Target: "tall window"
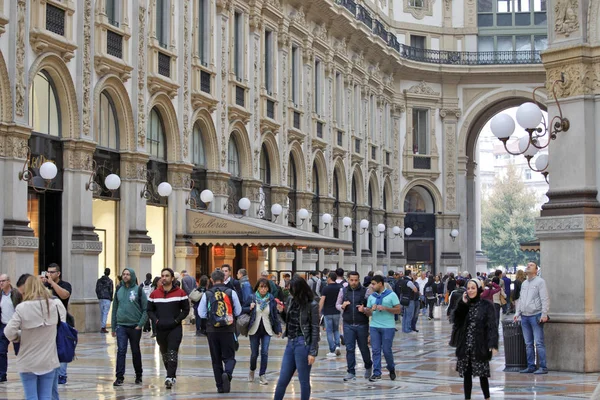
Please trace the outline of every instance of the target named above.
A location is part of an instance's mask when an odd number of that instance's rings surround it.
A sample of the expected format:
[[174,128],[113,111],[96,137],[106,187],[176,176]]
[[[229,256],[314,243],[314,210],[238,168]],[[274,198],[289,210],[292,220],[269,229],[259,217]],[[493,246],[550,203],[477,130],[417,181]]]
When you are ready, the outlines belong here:
[[292,71],[291,75],[291,83],[292,101],[296,107],[299,103],[299,57],[298,53],[299,51],[297,46],[293,45],[292,48],[292,58],[291,67]]
[[209,0],[198,0],[198,12],[199,10],[198,19],[198,52],[200,60],[203,65],[208,65],[209,55],[208,49],[209,49],[210,32],[209,29]]
[[260,176],[262,183],[259,194],[259,202],[258,217],[264,219],[271,219],[271,209],[271,178],[269,156],[266,146],[263,144],[261,149],[260,166]]
[[339,188],[337,170],[334,169],[333,176],[333,195],[335,200],[333,210],[333,233],[335,238],[339,238],[339,219],[340,215],[339,208]]
[[243,23],[243,14],[236,11],[234,15],[234,72],[238,80],[241,81],[243,77],[244,71],[243,64],[244,46]]
[[116,0],[105,0],[105,12],[109,23],[115,26],[119,26],[120,19],[118,9],[118,3],[120,3]]
[[411,47],[414,47],[420,49],[425,49],[426,37],[422,36],[415,35],[411,35],[410,39],[411,45]]
[[357,250],[357,237],[358,239],[357,232],[358,217],[357,196],[357,190],[355,177],[353,175],[352,179],[351,194],[351,199],[353,204],[352,213],[352,237],[353,251],[356,256]]
[[32,84],[29,99],[29,123],[32,127],[33,131],[58,137],[61,136],[60,111],[59,104],[54,85],[50,77],[46,72],[42,70],[35,77]]
[[239,157],[238,147],[234,136],[230,138],[228,149],[228,171],[232,176],[237,177],[241,177],[241,170],[240,166]]
[[429,145],[428,141],[429,131],[428,120],[429,110],[425,109],[413,109],[413,154],[427,155],[429,152]]
[[358,85],[354,85],[354,130],[357,135],[360,133],[360,124],[361,104],[361,99],[360,88]]
[[343,81],[341,72],[336,72],[335,82],[336,88],[336,100],[335,104],[336,116],[336,120],[338,127],[344,126],[343,125]]
[[170,0],[156,0],[156,38],[158,41],[160,46],[166,48],[168,47],[169,37],[170,4]]
[[321,78],[321,60],[315,60],[314,69],[314,112],[320,116],[321,110],[321,102],[322,90],[321,85],[322,87]]
[[294,157],[291,153],[290,155],[288,166],[288,183],[290,190],[288,194],[287,204],[288,208],[288,226],[296,227],[297,194],[297,181],[296,166]]
[[206,164],[205,159],[205,152],[203,142],[202,132],[200,126],[200,125],[197,121],[194,126],[192,138],[192,163],[196,166],[205,167]]
[[153,108],[150,113],[148,128],[147,141],[148,152],[151,158],[162,160],[166,160],[166,142],[164,126],[162,119],[156,108]]
[[267,30],[265,32],[264,44],[265,48],[264,54],[265,60],[264,64],[265,66],[265,87],[270,96],[273,90],[272,88],[273,84],[273,62],[274,64],[273,55],[273,35],[271,31]]
[[383,123],[382,131],[384,147],[389,148],[390,138],[391,134],[392,134],[390,130],[391,128],[390,107],[389,103],[386,103],[384,107],[384,114],[382,119]]
[[375,96],[371,94],[370,99],[370,111],[369,115],[370,129],[371,142],[374,143],[376,142],[376,111]]
[[98,128],[98,146],[115,150],[119,150],[119,145],[118,128],[116,112],[114,104],[112,100],[104,90],[100,96],[100,115],[98,119],[99,123]]
[[319,232],[320,216],[320,190],[318,168],[317,163],[313,162],[312,174],[313,188],[312,211],[312,226],[313,232],[317,233]]

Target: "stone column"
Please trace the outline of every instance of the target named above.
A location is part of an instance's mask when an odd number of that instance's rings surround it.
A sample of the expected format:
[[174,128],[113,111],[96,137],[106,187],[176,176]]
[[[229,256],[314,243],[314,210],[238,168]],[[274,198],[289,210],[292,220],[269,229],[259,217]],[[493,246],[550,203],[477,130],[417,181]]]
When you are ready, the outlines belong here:
[[213,201],[208,208],[208,211],[216,213],[227,213],[226,208],[227,201],[228,197],[228,186],[229,174],[212,171],[207,173],[207,185],[209,189],[213,192],[214,197]]
[[[191,174],[193,167],[191,164],[178,163],[172,163],[168,165],[168,181],[172,186],[173,191],[168,198],[167,218],[166,227],[166,246],[165,251],[168,262],[167,265],[172,267],[179,272],[186,268],[191,275],[191,272],[188,267],[192,267],[195,271],[195,260],[190,257],[198,253],[197,247],[190,242],[182,241],[181,238],[187,233],[186,214],[187,209],[186,200],[189,196],[191,191]],[[187,260],[182,264],[182,254],[185,254],[184,260]],[[181,246],[189,247],[184,252]]]
[[[549,290],[551,321],[544,326],[548,369],[588,373],[600,371],[600,295],[594,278],[600,268],[600,206],[598,200],[598,189],[600,184],[598,143],[600,139],[600,128],[597,122],[600,115],[600,107],[596,99],[600,92],[597,63],[592,55],[600,51],[597,16],[598,4],[579,2],[557,0],[548,11],[549,38],[550,46],[542,59],[547,72],[547,92],[551,94],[554,82],[564,74],[565,82],[556,86],[562,114],[571,123],[568,131],[557,134],[557,139],[549,144],[549,200],[542,208],[541,217],[536,220],[536,234],[540,241],[542,276]],[[559,108],[550,98],[547,103],[549,120],[559,114]],[[565,276],[579,278],[580,284],[575,284]]]
[[[453,229],[459,229],[459,221],[460,216],[457,214],[438,214],[436,217],[436,246],[438,249],[437,253],[439,254],[437,272],[447,273],[449,267],[457,267],[459,271],[465,270],[462,264],[462,260],[460,252],[461,232],[459,231],[459,236],[453,240],[450,234]],[[468,271],[470,272],[474,275],[473,271]]]
[[293,271],[293,261],[295,260],[296,256],[295,252],[289,247],[277,247],[277,270],[280,271],[284,270]]
[[247,179],[243,181],[243,195],[251,201],[251,205],[250,209],[246,212],[246,216],[250,217],[257,218],[260,205],[260,187],[262,186],[262,182],[258,180],[253,180]]
[[468,211],[466,225],[467,230],[466,255],[465,257],[466,261],[466,270],[473,274],[476,269],[476,262],[475,258],[476,252],[476,240],[478,217],[480,213],[476,208],[475,199],[475,193],[478,189],[475,184],[475,175],[476,163],[472,161],[467,163],[466,181],[467,197],[466,210]]
[[147,172],[146,168],[148,157],[142,154],[121,153],[121,177],[122,183],[120,188],[121,198],[119,205],[119,263],[121,270],[126,267],[134,269],[139,278],[144,276],[146,272],[151,271],[151,258],[155,251],[155,246],[147,234],[146,225],[146,200],[141,196],[147,177]]
[[271,187],[271,194],[272,204],[278,204],[282,206],[282,213],[278,217],[272,216],[271,221],[279,225],[287,226],[288,222],[286,218],[287,213],[287,209],[286,205],[287,201],[287,197],[289,192],[289,188],[281,186]]
[[190,240],[186,238],[186,235],[177,235],[175,242],[174,253],[174,267],[176,271],[187,270],[190,275],[194,277],[196,276],[196,260],[199,254],[198,247],[193,244]]
[[0,181],[0,185],[4,192],[2,204],[0,208],[0,223],[2,227],[2,240],[0,252],[0,271],[7,274],[14,283],[22,273],[34,274],[34,252],[39,248],[39,240],[35,237],[32,229],[28,227],[29,221],[27,210],[28,182],[19,179],[19,174],[22,170],[27,158],[27,143],[30,133],[30,128],[14,125],[0,124]]
[[63,158],[64,162],[62,208],[62,253],[62,278],[72,284],[72,291],[69,303],[69,311],[75,318],[76,328],[81,332],[98,331],[100,327],[100,320],[97,297],[95,291],[95,282],[98,277],[98,256],[102,250],[102,244],[94,230],[92,218],[92,206],[93,192],[86,190],[86,186],[92,173],[92,161],[95,144],[87,142],[70,140],[63,142]]
[[267,248],[264,248],[256,246],[252,246],[248,248],[247,267],[247,271],[249,279],[252,284],[256,283],[260,278],[260,274],[264,269],[264,262],[266,259],[266,254]]
[[[406,257],[404,254],[404,242],[405,238],[404,231],[404,221],[405,213],[387,213],[389,226],[387,226],[388,242],[388,249],[390,260],[390,267],[397,270],[403,268],[406,263]],[[400,234],[395,237],[392,230],[394,226],[398,226],[401,230]]]
[[[313,194],[306,192],[298,192],[297,195],[298,205],[297,203],[298,210],[291,210],[296,213],[296,227],[299,229],[310,232],[312,231],[312,222],[311,218],[312,210],[312,202]],[[297,211],[302,208],[306,208],[309,212],[309,217],[303,222],[299,219],[297,215]]]
[[214,269],[222,267],[224,264],[228,264],[233,267],[233,261],[236,255],[235,248],[230,245],[225,245],[223,246],[214,246],[213,249],[214,258],[213,267]]

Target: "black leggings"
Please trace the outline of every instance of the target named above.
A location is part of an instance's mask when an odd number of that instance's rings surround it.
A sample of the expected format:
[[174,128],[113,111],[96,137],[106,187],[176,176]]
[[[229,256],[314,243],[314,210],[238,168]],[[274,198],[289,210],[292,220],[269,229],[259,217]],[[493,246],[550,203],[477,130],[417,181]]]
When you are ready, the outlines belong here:
[[[471,399],[472,385],[472,374],[464,374],[464,389],[465,399]],[[489,382],[487,377],[479,377],[480,383],[485,399],[490,398],[489,386]]]

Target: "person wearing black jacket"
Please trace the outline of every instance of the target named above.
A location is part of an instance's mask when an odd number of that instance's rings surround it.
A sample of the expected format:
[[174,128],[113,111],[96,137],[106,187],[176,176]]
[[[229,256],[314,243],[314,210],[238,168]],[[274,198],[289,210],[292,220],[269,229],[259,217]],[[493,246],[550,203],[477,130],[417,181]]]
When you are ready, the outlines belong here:
[[101,315],[101,333],[106,334],[108,333],[106,326],[107,318],[110,308],[111,303],[113,298],[114,290],[113,281],[109,277],[111,272],[110,268],[105,268],[103,276],[97,280],[96,287],[96,292],[99,303]]
[[452,317],[452,313],[456,307],[459,301],[463,296],[466,290],[464,286],[464,280],[459,278],[456,282],[458,287],[450,294],[449,299],[449,304],[447,310],[447,315],[451,323],[453,323]]
[[164,268],[161,272],[161,284],[156,290],[152,292],[148,300],[147,313],[149,318],[156,323],[156,340],[159,346],[162,356],[164,365],[167,371],[167,376],[165,380],[165,387],[170,390],[176,382],[176,375],[178,359],[178,353],[183,334],[181,322],[188,316],[190,308],[188,297],[184,290],[179,287],[175,287],[173,283],[174,277],[174,271],[169,268]]
[[225,276],[223,283],[226,286],[236,291],[239,300],[242,301],[242,291],[241,286],[239,281],[232,276],[232,269],[230,265],[224,264],[221,269]]
[[275,392],[274,400],[283,400],[286,389],[297,369],[301,392],[301,400],[309,400],[311,392],[310,375],[311,367],[318,354],[318,344],[320,339],[319,322],[319,307],[310,288],[304,279],[296,275],[292,279],[290,285],[290,296],[285,306],[279,305],[277,307],[286,324],[286,330],[284,336],[289,337],[284,354],[278,381]]
[[360,350],[365,367],[365,379],[369,378],[372,373],[372,361],[368,346],[369,330],[369,318],[363,313],[358,311],[359,306],[366,306],[367,302],[367,288],[360,284],[359,272],[352,271],[348,272],[349,285],[340,291],[338,297],[336,304],[336,308],[342,312],[343,324],[343,330],[345,334],[345,338],[347,369],[347,374],[343,381],[356,381],[355,370],[356,362],[355,349],[357,343]]
[[489,385],[490,369],[489,362],[493,354],[498,348],[498,327],[493,304],[480,298],[482,291],[480,280],[472,279],[467,282],[467,288],[453,313],[454,325],[450,344],[456,346],[456,353],[457,361],[456,370],[464,380],[464,389],[465,399],[471,399],[472,383],[472,376],[479,376],[482,390],[486,400],[490,398]]

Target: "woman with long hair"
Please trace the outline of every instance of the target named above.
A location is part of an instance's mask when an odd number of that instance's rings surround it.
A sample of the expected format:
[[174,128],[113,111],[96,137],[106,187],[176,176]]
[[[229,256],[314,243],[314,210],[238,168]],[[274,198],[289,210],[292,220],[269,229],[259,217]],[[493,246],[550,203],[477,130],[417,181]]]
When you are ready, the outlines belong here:
[[517,310],[517,306],[519,301],[522,282],[525,281],[526,277],[525,272],[522,270],[518,270],[515,278],[513,291],[511,292],[512,296],[514,310]]
[[11,342],[19,341],[21,344],[16,363],[24,389],[24,395],[27,400],[50,400],[52,396],[52,390],[59,364],[55,338],[57,333],[57,320],[66,321],[66,311],[61,301],[57,299],[52,299],[48,291],[44,286],[40,279],[30,275],[26,280],[23,289],[23,302],[18,305],[13,316],[4,329],[4,334]]
[[495,311],[493,303],[481,299],[482,290],[480,280],[472,279],[467,282],[467,290],[459,301],[453,314],[454,321],[451,345],[456,346],[456,353],[457,361],[456,370],[464,380],[464,389],[465,399],[471,399],[472,383],[472,376],[479,376],[482,390],[486,400],[490,398],[489,385],[490,369],[489,362],[493,354],[498,348],[498,329]]
[[281,325],[279,319],[276,300],[270,292],[270,286],[267,279],[260,278],[254,288],[254,294],[251,295],[249,305],[242,308],[242,312],[250,314],[248,333],[251,348],[250,367],[248,378],[248,382],[254,382],[259,352],[259,346],[261,359],[260,364],[259,379],[260,385],[267,385],[266,373],[270,340],[273,335],[281,336]]
[[298,371],[298,378],[300,382],[301,394],[301,400],[309,400],[311,391],[310,376],[311,367],[318,353],[318,345],[320,337],[319,326],[319,305],[314,299],[313,293],[306,281],[295,274],[290,283],[290,295],[285,306],[278,304],[277,309],[281,313],[286,325],[285,335],[288,339],[282,362],[278,381],[275,392],[274,400],[280,400],[284,398],[285,392],[296,370]]

